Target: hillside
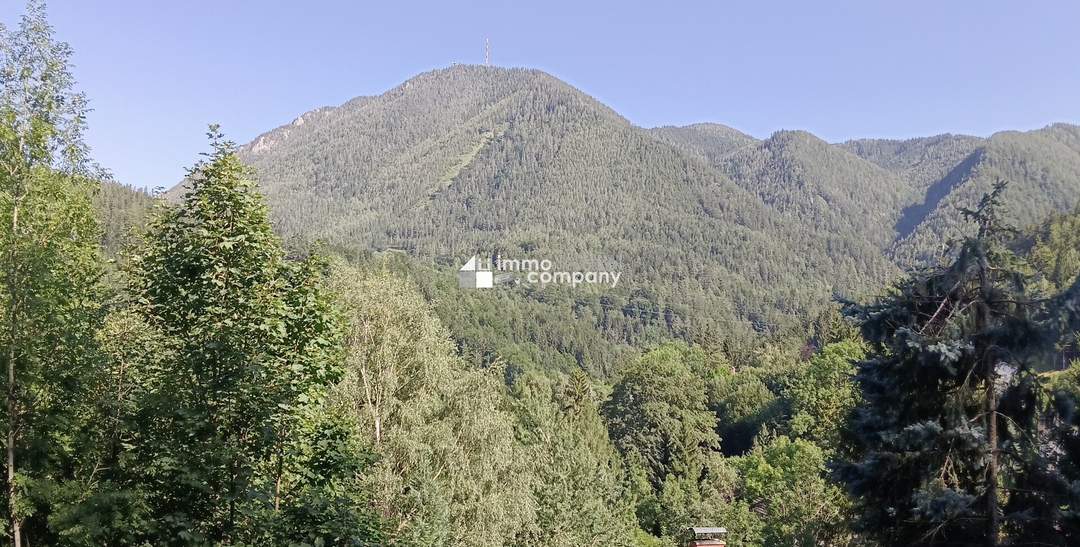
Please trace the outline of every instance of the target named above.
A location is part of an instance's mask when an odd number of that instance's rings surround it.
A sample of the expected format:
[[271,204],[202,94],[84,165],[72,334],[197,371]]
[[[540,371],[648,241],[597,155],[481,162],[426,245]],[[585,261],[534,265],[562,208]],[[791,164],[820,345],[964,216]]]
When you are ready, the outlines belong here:
[[959,221],[955,213],[958,208],[969,207],[998,180],[1008,181],[1010,185],[1005,200],[1009,221],[1022,228],[1041,222],[1052,213],[1071,210],[1080,198],[1080,127],[1067,124],[1055,124],[1045,128],[1028,132],[1010,131],[997,133],[986,139],[949,135],[904,141],[873,140],[851,141],[841,146],[891,171],[911,183],[919,192],[918,198],[906,207],[897,226],[899,236],[888,252],[901,265],[924,263],[936,260],[949,241],[969,232],[971,228]]
[[924,189],[943,178],[982,144],[985,139],[970,136],[945,134],[936,136],[901,140],[875,139],[861,139],[844,142],[836,146],[848,151],[893,173],[914,184],[917,188]]
[[865,252],[875,248],[900,267],[936,261],[947,247],[946,242],[970,232],[955,212],[958,208],[971,206],[999,179],[1011,183],[1005,198],[1009,220],[1020,228],[1042,222],[1050,213],[1071,210],[1080,198],[1080,152],[1080,126],[1059,123],[1039,130],[1001,132],[986,138],[950,134],[904,140],[862,139],[831,145],[803,131],[781,131],[761,142],[717,124],[698,124],[679,128],[660,128],[652,130],[661,138],[709,162],[774,207]]
[[107,254],[112,255],[119,251],[128,240],[132,227],[141,225],[153,202],[151,195],[142,189],[109,181],[102,182],[92,199],[101,225],[102,237],[102,246]]
[[665,126],[647,130],[658,138],[694,155],[711,164],[716,165],[720,163],[724,157],[740,149],[757,144],[758,140],[735,129],[721,124],[713,123],[700,123],[681,127],[675,126]]
[[739,141],[744,145],[756,142],[733,131],[718,129],[695,153],[635,126],[594,99],[540,71],[470,66],[458,66],[422,74],[382,95],[354,100],[335,108],[318,109],[258,138],[241,151],[257,172],[282,234],[324,239],[336,246],[355,249],[404,249],[413,255],[459,263],[475,252],[549,258],[558,265],[575,268],[596,264],[626,272],[631,287],[648,291],[679,314],[725,321],[749,319],[760,325],[783,323],[790,314],[806,314],[835,292],[881,280],[893,271],[886,260],[833,233],[806,227],[807,215],[791,214],[710,164],[713,148]]
[[[590,96],[541,71],[460,65],[421,74],[384,93],[310,111],[241,147],[241,157],[253,166],[271,207],[276,230],[291,241],[323,241],[349,255],[398,251],[461,344],[478,355],[513,354],[517,362],[556,368],[578,365],[599,373],[630,350],[672,337],[728,343],[763,332],[776,334],[813,319],[836,293],[854,296],[878,291],[906,265],[936,260],[945,239],[964,232],[954,209],[972,205],[997,177],[1013,181],[1007,197],[1014,220],[1023,227],[1075,205],[1080,175],[1077,127],[1062,124],[1037,131],[1000,133],[989,138],[949,135],[899,141],[867,138],[833,145],[805,131],[779,131],[763,141],[719,124],[705,123],[682,127],[639,128]],[[559,269],[621,271],[621,286],[462,292],[453,287],[454,270],[473,254],[551,260]]]
[[[894,238],[893,226],[899,209],[911,193],[911,189],[905,181],[880,168],[803,131],[780,131],[766,140],[730,154],[719,163],[718,167],[782,215],[796,218],[809,229],[819,233],[834,245],[846,247],[848,252],[863,257],[863,262],[870,263],[876,259],[885,262],[881,252]],[[878,269],[883,273],[893,273],[882,264]]]

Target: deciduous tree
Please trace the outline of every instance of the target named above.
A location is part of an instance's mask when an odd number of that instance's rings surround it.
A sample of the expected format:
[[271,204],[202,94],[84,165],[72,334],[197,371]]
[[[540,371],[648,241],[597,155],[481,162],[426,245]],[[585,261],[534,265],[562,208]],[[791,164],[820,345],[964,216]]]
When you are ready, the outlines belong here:
[[0,28],[0,261],[0,355],[5,373],[4,429],[6,433],[5,482],[4,495],[9,533],[16,547],[21,546],[29,531],[43,540],[45,511],[38,507],[32,491],[71,477],[78,458],[71,433],[79,431],[77,412],[86,398],[87,377],[95,368],[94,332],[97,326],[98,230],[90,200],[96,173],[88,161],[83,137],[86,98],[75,90],[69,67],[70,49],[66,44],[55,41],[41,2],[31,1],[17,29]]

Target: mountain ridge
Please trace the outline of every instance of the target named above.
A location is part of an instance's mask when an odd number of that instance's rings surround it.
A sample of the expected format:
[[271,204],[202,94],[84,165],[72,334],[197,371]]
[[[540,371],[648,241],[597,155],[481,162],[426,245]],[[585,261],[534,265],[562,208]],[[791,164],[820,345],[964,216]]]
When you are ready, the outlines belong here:
[[859,139],[833,144],[803,130],[781,130],[762,140],[717,123],[641,128],[589,95],[547,73],[534,69],[458,65],[424,72],[379,95],[357,97],[337,106],[315,108],[239,147],[242,158],[254,167],[279,232],[288,238],[318,239],[351,251],[403,250],[417,258],[450,265],[480,251],[549,256],[567,264],[603,263],[624,269],[653,303],[687,315],[782,324],[792,315],[813,313],[836,294],[885,285],[906,263],[931,260],[940,249],[937,238],[963,233],[963,227],[949,219],[956,204],[977,199],[990,163],[982,156],[956,171],[975,151],[991,147],[990,160],[998,162],[1039,152],[1027,141],[1044,139],[1059,157],[1071,155],[1050,182],[1019,176],[1016,193],[1049,192],[1017,217],[1022,220],[1065,208],[1077,182],[1065,180],[1074,170],[1080,179],[1080,139],[1075,139],[1076,125],[1056,124],[1035,132],[1002,133],[986,138],[947,134],[915,139]]

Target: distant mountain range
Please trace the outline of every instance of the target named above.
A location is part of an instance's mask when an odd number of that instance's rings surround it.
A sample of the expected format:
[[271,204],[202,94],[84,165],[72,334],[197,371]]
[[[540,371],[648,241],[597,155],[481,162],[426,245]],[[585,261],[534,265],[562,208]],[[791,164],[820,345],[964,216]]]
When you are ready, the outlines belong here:
[[947,135],[906,140],[863,139],[832,145],[804,131],[781,131],[762,141],[723,125],[707,123],[681,127],[640,128],[583,92],[541,71],[462,65],[423,73],[384,93],[308,112],[241,147],[242,158],[254,167],[283,236],[322,240],[349,250],[401,249],[419,258],[458,264],[476,252],[544,258],[571,268],[597,263],[626,272],[626,291],[644,291],[653,302],[676,313],[750,325],[784,324],[787,318],[814,312],[835,293],[853,294],[877,290],[905,265],[936,260],[946,242],[967,230],[955,208],[974,205],[998,178],[1011,182],[1006,198],[1012,220],[1022,226],[1038,222],[1051,212],[1073,209],[1080,197],[1080,126],[1061,124],[1030,132],[1002,132],[987,138]]

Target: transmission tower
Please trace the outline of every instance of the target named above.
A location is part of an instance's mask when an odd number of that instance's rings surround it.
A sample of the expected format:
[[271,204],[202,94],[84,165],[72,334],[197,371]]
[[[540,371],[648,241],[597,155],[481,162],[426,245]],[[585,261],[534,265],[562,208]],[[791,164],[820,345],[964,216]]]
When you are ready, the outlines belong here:
[[490,66],[490,53],[491,55],[490,40],[485,37],[484,44],[484,66]]

